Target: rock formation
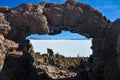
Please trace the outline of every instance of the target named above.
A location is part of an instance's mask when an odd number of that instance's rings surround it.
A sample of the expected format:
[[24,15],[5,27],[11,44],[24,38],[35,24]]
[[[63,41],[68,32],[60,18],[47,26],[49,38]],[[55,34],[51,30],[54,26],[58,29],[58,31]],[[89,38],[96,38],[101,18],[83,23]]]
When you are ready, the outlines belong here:
[[5,56],[7,53],[6,48],[3,44],[4,38],[1,34],[0,37],[0,72],[4,64]]
[[[82,3],[78,3],[73,0],[69,0],[62,4],[46,3],[44,2],[38,5],[34,4],[23,4],[15,8],[10,9],[8,8],[2,7],[0,8],[0,12],[3,12],[5,16],[7,21],[10,23],[11,29],[10,33],[6,37],[15,41],[18,41],[18,38],[21,42],[21,39],[23,39],[27,36],[31,34],[37,33],[38,34],[46,34],[44,33],[52,34],[56,34],[61,32],[61,30],[68,30],[72,32],[76,32],[84,35],[88,37],[92,37],[92,38],[96,37],[100,37],[104,31],[109,22],[100,12],[95,9],[94,9],[89,5]],[[17,40],[14,39],[16,38]],[[97,31],[97,35],[96,33]],[[19,37],[18,36],[19,34]]]
[[[120,25],[120,21],[119,19],[113,22],[111,22],[97,10],[92,8],[90,5],[78,2],[74,0],[68,0],[63,4],[46,3],[44,2],[37,5],[35,4],[23,4],[15,8],[1,7],[0,8],[0,69],[1,71],[0,76],[0,80],[11,80],[9,79],[16,80],[39,80],[39,79],[35,77],[39,77],[41,76],[37,74],[39,73],[34,71],[36,70],[33,65],[33,61],[34,61],[31,55],[32,51],[32,49],[25,40],[26,36],[30,35],[31,34],[57,34],[61,32],[61,30],[69,30],[69,31],[81,34],[89,38],[93,38],[92,42],[93,58],[91,69],[87,74],[89,79],[92,80],[118,80],[120,77],[119,78],[120,72],[120,62],[119,64],[120,57],[119,52],[120,54],[119,48],[120,48],[119,44],[120,38],[119,40]],[[16,76],[16,73],[20,73],[18,74]],[[34,76],[32,77],[29,76]]]
[[0,12],[0,34],[3,34],[5,36],[10,32],[11,28],[8,21],[6,20],[4,14]]
[[75,72],[71,72],[66,69],[62,69],[58,68],[56,66],[48,65],[44,65],[46,64],[42,65],[44,64],[37,66],[37,68],[39,68],[45,71],[48,75],[50,77],[53,79],[57,80],[58,79],[66,79],[64,78],[71,80],[68,78],[73,78],[77,75],[76,74]]

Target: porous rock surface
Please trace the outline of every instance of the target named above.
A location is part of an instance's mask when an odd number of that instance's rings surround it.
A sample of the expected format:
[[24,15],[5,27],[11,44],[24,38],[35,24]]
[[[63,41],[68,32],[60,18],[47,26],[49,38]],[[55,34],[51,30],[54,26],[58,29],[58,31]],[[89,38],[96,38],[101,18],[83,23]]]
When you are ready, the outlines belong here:
[[[92,46],[91,48],[93,51],[93,59],[90,70],[88,72],[86,76],[87,76],[89,80],[118,80],[120,77],[120,47],[120,19],[115,20],[117,21],[111,22],[105,18],[107,17],[102,15],[102,13],[95,9],[90,6],[90,5],[78,2],[74,0],[67,0],[64,4],[60,4],[50,3],[43,2],[39,4],[23,4],[15,8],[1,7],[0,8],[0,48],[0,71],[1,69],[0,76],[0,80],[39,80],[47,78],[46,80],[50,80],[52,79],[47,76],[43,76],[42,74],[38,76],[38,71],[39,70],[35,71],[36,70],[33,65],[33,61],[34,61],[29,51],[30,47],[25,40],[25,37],[31,34],[57,34],[61,32],[61,30],[69,30],[69,31],[81,34],[89,38],[93,38],[92,42]],[[7,55],[11,52],[11,48],[10,51],[6,51],[9,49],[9,44],[5,45],[5,41],[6,39],[15,45],[15,46],[10,47],[12,48],[12,55]],[[13,53],[14,53],[16,54],[14,56]],[[17,44],[19,44],[18,48]],[[17,54],[18,52],[19,56]],[[78,78],[81,79],[83,78]]]
[[11,28],[8,21],[6,20],[4,14],[0,12],[0,34],[6,35],[10,32]]

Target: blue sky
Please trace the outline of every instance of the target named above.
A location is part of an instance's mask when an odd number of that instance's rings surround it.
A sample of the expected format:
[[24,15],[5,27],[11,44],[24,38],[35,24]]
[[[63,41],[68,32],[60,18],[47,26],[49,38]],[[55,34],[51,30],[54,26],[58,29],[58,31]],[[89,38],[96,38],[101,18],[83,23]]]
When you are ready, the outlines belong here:
[[77,33],[72,33],[69,31],[63,31],[59,34],[55,35],[51,35],[45,34],[43,35],[33,34],[27,37],[27,39],[34,40],[87,40],[89,39],[84,36],[80,35]]
[[[117,20],[115,19],[120,18],[120,1],[118,0],[77,0],[75,1],[87,3],[94,7],[95,8],[99,10],[103,13],[103,16],[104,14],[107,18],[108,19],[112,21]],[[42,1],[50,2],[59,3],[63,3],[66,1],[64,0],[0,0],[0,6],[4,6],[15,7],[23,3],[33,3],[37,4],[41,2]]]

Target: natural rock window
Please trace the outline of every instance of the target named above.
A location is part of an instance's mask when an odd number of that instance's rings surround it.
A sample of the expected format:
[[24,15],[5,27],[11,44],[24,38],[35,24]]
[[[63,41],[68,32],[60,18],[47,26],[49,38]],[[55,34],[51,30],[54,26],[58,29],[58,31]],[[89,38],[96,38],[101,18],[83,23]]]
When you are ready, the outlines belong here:
[[52,50],[56,53],[59,53],[67,57],[75,57],[79,54],[81,56],[83,56],[88,57],[91,53],[92,55],[92,50],[90,48],[92,44],[91,42],[92,40],[85,37],[76,33],[72,33],[69,31],[63,31],[59,34],[55,35],[50,35],[46,34],[42,35],[34,34],[27,37],[27,39],[31,39],[30,40],[33,45],[35,52],[40,52],[42,54],[47,52],[47,48],[49,48],[54,49]]

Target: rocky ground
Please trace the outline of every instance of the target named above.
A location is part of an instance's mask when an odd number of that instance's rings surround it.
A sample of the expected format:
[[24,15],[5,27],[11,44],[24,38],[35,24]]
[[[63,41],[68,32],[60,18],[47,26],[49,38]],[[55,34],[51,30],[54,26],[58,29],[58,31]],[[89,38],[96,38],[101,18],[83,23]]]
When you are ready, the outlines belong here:
[[[81,68],[85,68],[90,66],[89,65],[88,58],[86,57],[78,57],[80,56],[76,57],[63,57],[65,56],[58,54],[60,53],[54,54],[53,50],[48,48],[47,51],[47,53],[45,54],[40,54],[39,52],[35,53],[32,54],[35,61],[34,60],[34,65],[35,65],[37,69],[43,69],[41,70],[45,71],[46,74],[53,79],[57,80],[60,79],[68,79],[72,78],[70,79],[75,79],[77,77],[77,73],[80,71],[77,71]],[[87,68],[86,71],[88,71]]]
[[48,75],[50,77],[53,79],[59,79],[70,78],[74,78],[77,74],[75,72],[71,72],[68,70],[63,68],[63,70],[61,67],[61,69],[58,67],[50,65],[41,64],[38,66],[36,67],[39,68],[45,71]]

